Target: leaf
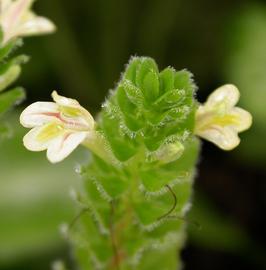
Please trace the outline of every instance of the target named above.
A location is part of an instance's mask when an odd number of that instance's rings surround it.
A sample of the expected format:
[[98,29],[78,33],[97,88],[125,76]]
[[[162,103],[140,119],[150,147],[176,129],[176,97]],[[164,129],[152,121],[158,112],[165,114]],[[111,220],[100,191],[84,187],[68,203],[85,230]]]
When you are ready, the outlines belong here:
[[133,57],[128,64],[125,72],[124,75],[123,75],[126,80],[130,81],[134,84],[136,84],[137,69],[140,63],[141,63],[141,59],[137,57]]
[[125,123],[131,131],[138,131],[141,127],[142,126],[139,118],[138,109],[129,99],[126,94],[125,90],[124,85],[120,85],[117,90],[117,100],[122,113],[123,113],[125,121]]
[[8,60],[1,64],[0,69],[0,76],[7,72],[7,70],[11,68],[12,66],[19,65],[26,63],[29,59],[29,57],[25,55],[19,55],[21,56],[17,56]]
[[192,174],[191,168],[193,168],[197,158],[197,154],[199,143],[197,140],[192,140],[187,142],[184,146],[185,149],[179,159],[175,161],[159,167],[155,171],[153,167],[149,169],[141,170],[140,173],[140,178],[145,188],[149,191],[155,192],[160,190],[166,185],[177,179],[185,179]]
[[8,42],[4,47],[0,47],[0,62],[4,60],[17,48],[23,44],[22,39],[15,39],[15,40]]
[[0,75],[0,91],[4,90],[5,89],[15,81],[19,76],[21,72],[21,69],[19,65],[15,65],[10,67],[6,70],[4,74]]
[[175,80],[175,88],[179,89],[180,90],[182,89],[186,91],[186,94],[191,96],[194,94],[195,86],[193,82],[192,75],[191,73],[186,70],[181,70],[176,73]]
[[124,174],[123,176],[123,172],[121,169],[119,170],[107,164],[102,160],[98,157],[94,156],[95,161],[93,165],[87,173],[88,177],[89,178],[93,178],[93,181],[98,182],[102,187],[107,194],[113,198],[115,198],[121,195],[127,188],[129,184],[128,183],[127,179]]
[[175,247],[170,249],[160,250],[156,250],[156,249],[148,251],[144,254],[143,253],[143,258],[140,262],[139,269],[144,270],[158,269],[169,270],[176,269],[180,269],[181,264],[179,260],[176,255],[176,251]]
[[154,72],[155,74],[158,73],[158,68],[154,60],[150,58],[146,58],[145,57],[141,58],[141,63],[137,66],[136,75],[136,85],[141,89],[142,89],[144,80],[146,76],[149,72]]
[[120,85],[117,89],[117,98],[118,104],[123,114],[124,113],[126,115],[134,114],[136,112],[136,108],[137,108],[128,98],[125,92],[124,86],[122,85]]
[[103,129],[109,142],[113,152],[117,159],[121,161],[126,161],[136,153],[137,149],[135,149],[134,145],[132,145],[131,139],[126,135],[122,135],[122,136],[119,134],[120,130],[119,119],[114,115],[113,119],[106,114],[104,114],[103,121]]
[[12,107],[12,106],[17,105],[22,102],[25,98],[25,92],[23,88],[17,87],[19,88],[15,88],[7,92],[2,93],[0,96],[0,115],[4,113]]
[[177,105],[183,102],[186,96],[185,97],[185,92],[184,90],[172,89],[174,90],[169,90],[169,91],[165,93],[157,99],[154,103],[155,106],[162,111],[168,109],[174,108],[178,106]]
[[142,86],[144,95],[147,101],[153,101],[157,99],[159,92],[159,83],[158,74],[153,71],[149,71],[144,78]]
[[161,96],[162,94],[171,90],[175,88],[174,81],[175,83],[175,70],[172,68],[168,67],[161,72],[159,76],[160,80],[160,92]]
[[122,84],[125,90],[125,92],[130,101],[134,104],[140,107],[143,106],[144,101],[144,97],[142,91],[131,82],[132,81],[127,80],[123,80]]

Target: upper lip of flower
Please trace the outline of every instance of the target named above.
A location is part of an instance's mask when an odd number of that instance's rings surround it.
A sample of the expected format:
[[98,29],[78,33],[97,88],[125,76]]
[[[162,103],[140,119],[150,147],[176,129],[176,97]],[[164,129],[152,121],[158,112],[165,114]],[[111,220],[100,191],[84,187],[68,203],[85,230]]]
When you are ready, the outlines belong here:
[[238,89],[233,85],[228,84],[221,87],[217,89],[210,95],[205,104],[200,105],[196,113],[196,119],[195,134],[208,140],[216,144],[216,145],[224,150],[230,150],[234,148],[239,144],[240,140],[237,134],[238,132],[242,132],[250,127],[252,123],[252,117],[250,113],[240,108],[235,106],[239,99],[240,95]]
[[64,117],[61,112],[43,112],[41,113],[32,113],[32,115],[41,115],[54,117],[59,120],[58,121],[62,123],[65,128],[72,130],[76,130],[85,131],[90,130],[90,128],[89,124],[84,121],[84,123],[78,122],[74,120],[71,120],[71,118]]

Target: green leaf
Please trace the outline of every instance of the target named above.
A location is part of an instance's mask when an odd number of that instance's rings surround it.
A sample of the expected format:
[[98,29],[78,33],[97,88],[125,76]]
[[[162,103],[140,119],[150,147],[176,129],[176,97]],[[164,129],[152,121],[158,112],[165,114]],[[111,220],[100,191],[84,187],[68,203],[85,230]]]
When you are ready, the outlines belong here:
[[14,40],[13,40],[7,43],[4,47],[0,47],[0,62],[4,60],[6,58],[17,48],[23,44],[22,39],[16,39]]
[[137,69],[141,62],[141,58],[135,57],[133,57],[130,61],[126,69],[124,76],[125,79],[130,81],[134,84],[136,84]]
[[91,264],[91,260],[88,259],[88,250],[83,247],[77,246],[77,248],[75,250],[75,255],[78,260],[80,269],[83,270],[93,270],[95,269],[92,263]]
[[153,165],[151,168],[140,171],[140,177],[143,184],[145,188],[149,191],[158,191],[163,188],[167,184],[168,184],[177,179],[183,179],[187,177],[192,174],[191,169],[196,162],[199,143],[197,140],[188,141],[184,146],[185,149],[182,154],[177,160],[161,166],[154,171]]
[[167,110],[173,109],[177,108],[177,105],[180,104],[185,103],[184,100],[185,102],[186,95],[184,90],[180,90],[174,89],[175,90],[170,90],[162,95],[154,102],[154,106],[161,112],[165,112]]
[[130,101],[126,94],[125,90],[124,85],[120,85],[117,90],[117,100],[120,108],[124,116],[125,122],[129,129],[133,131],[138,131],[141,127],[142,126],[140,121],[139,121],[140,115],[138,112],[138,108]]
[[97,157],[94,157],[95,161],[94,166],[92,166],[90,170],[87,173],[89,178],[93,178],[93,181],[98,182],[109,195],[113,198],[115,198],[122,194],[127,188],[128,186],[128,180],[124,174],[123,176],[123,171],[117,169],[105,163],[104,161]]
[[0,69],[0,76],[1,76],[9,70],[7,69],[9,69],[13,66],[20,65],[26,63],[29,59],[29,57],[25,55],[21,55],[10,59],[11,60],[5,61],[5,62],[1,64]]
[[[148,98],[149,98],[149,94],[147,94],[147,90],[143,89],[144,85],[148,83],[146,83],[144,81],[145,79],[148,74],[153,72],[154,74],[149,76],[152,76],[154,78],[155,73],[156,74],[158,74],[158,68],[154,60],[150,58],[141,58],[141,63],[137,66],[136,75],[136,84],[143,92],[145,97]],[[148,78],[148,82],[149,82],[149,77]],[[154,80],[152,79],[151,79],[152,81]],[[153,81],[152,85],[154,83]]]
[[126,134],[121,136],[120,133],[119,135],[121,126],[119,124],[119,119],[115,118],[115,116],[112,118],[110,117],[106,114],[104,114],[103,121],[103,130],[109,142],[113,152],[117,159],[121,161],[125,161],[132,157],[136,152],[138,150],[132,145],[131,140]]
[[21,72],[21,67],[19,65],[15,65],[10,67],[9,68],[4,74],[0,75],[0,91],[4,90],[5,89],[15,81],[19,76]]
[[18,88],[15,88],[7,92],[2,93],[0,96],[0,115],[4,113],[11,108],[11,107],[20,103],[25,99],[25,92],[23,88]]
[[176,253],[176,249],[172,247],[169,251],[168,249],[162,250],[153,250],[149,251],[144,254],[143,259],[140,264],[139,269],[143,270],[160,269],[167,270],[171,270],[180,269],[181,264],[178,260]]
[[182,90],[180,89],[182,89],[186,91],[186,94],[192,96],[194,93],[195,86],[192,78],[192,74],[186,70],[182,70],[177,72],[175,78],[175,88]]
[[128,98],[132,103],[140,107],[141,107],[144,102],[144,97],[142,91],[137,87],[130,81],[128,80],[124,80],[122,83],[123,87]]
[[142,86],[145,98],[149,101],[153,101],[157,99],[159,92],[159,83],[158,74],[153,71],[149,71],[144,78]]
[[174,84],[175,82],[175,70],[172,68],[168,67],[161,72],[159,76],[160,78],[160,92],[161,96],[162,94],[171,90],[175,88]]

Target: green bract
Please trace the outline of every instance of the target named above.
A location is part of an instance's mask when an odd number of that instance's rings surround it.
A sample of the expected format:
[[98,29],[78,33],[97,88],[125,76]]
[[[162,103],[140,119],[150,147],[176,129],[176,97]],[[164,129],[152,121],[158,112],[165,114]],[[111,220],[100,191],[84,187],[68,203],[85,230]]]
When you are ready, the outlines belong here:
[[81,172],[84,179],[84,188],[79,197],[78,201],[83,213],[78,220],[70,229],[70,234],[75,245],[81,268],[85,270],[91,269],[150,270],[174,270],[181,267],[181,262],[177,255],[184,244],[185,238],[185,227],[184,216],[189,208],[190,204],[195,165],[199,151],[199,141],[193,134],[197,104],[194,98],[196,88],[191,75],[187,70],[177,71],[169,67],[160,72],[154,60],[144,57],[134,57],[130,61],[118,84],[104,104],[97,121],[97,131],[100,135],[104,144],[100,146],[109,158],[103,159],[93,153],[88,166],[84,166]]

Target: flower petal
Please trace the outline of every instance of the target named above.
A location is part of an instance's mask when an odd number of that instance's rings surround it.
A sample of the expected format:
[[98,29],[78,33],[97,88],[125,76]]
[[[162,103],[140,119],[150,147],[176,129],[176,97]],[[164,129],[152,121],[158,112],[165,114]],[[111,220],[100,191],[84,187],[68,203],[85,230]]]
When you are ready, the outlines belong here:
[[62,136],[58,137],[54,140],[49,145],[47,152],[47,157],[50,162],[55,163],[59,162],[66,158],[77,146],[83,142],[87,135],[87,132],[83,132],[73,133],[67,132],[69,133],[64,133]]
[[241,108],[237,107],[236,107],[231,110],[230,115],[231,115],[236,119],[236,123],[234,126],[235,130],[239,132],[241,132],[245,130],[249,129],[252,123],[252,118],[251,114],[247,111]]
[[31,130],[24,136],[23,141],[24,145],[28,150],[35,151],[42,151],[48,148],[52,141],[63,134],[63,130],[58,127],[59,126],[53,123],[51,123],[40,127],[36,127]]
[[4,34],[4,39],[3,43],[5,43],[14,36],[14,32],[16,32],[15,30],[19,24],[21,20],[21,19],[29,9],[31,6],[33,2],[33,0],[18,0],[16,1],[12,1],[12,3],[7,3],[5,4],[6,8],[5,10],[6,11],[1,14],[1,24],[3,28]]
[[30,128],[43,125],[52,121],[60,121],[58,117],[59,112],[58,107],[58,105],[53,102],[35,102],[26,108],[22,113],[20,117],[20,123],[25,127]]
[[0,5],[0,9],[2,14],[3,13],[9,8],[12,3],[12,0],[1,0]]
[[235,86],[231,84],[227,84],[227,85],[222,86],[217,89],[208,97],[207,101],[204,106],[206,106],[206,109],[210,109],[213,108],[213,109],[217,106],[223,106],[224,109],[232,108],[238,102],[240,95],[239,91],[236,86]]
[[71,129],[86,130],[92,130],[94,127],[95,122],[92,116],[86,109],[81,106],[77,100],[58,95],[56,91],[53,91],[52,96],[55,102],[59,105],[62,119],[64,120],[67,127]]
[[231,150],[237,146],[239,145],[240,141],[236,131],[231,127],[223,127],[217,125],[213,126],[212,126],[207,129],[198,132],[197,135],[215,144],[220,148],[224,150]]
[[54,32],[56,28],[54,24],[49,20],[43,17],[39,17],[35,16],[34,17],[24,22],[17,30],[14,34],[17,36],[26,36],[31,35],[44,34]]
[[53,91],[52,93],[52,97],[55,102],[59,105],[62,106],[77,107],[77,106],[79,107],[80,105],[78,101],[74,99],[68,98],[65,97],[58,94],[57,91]]

